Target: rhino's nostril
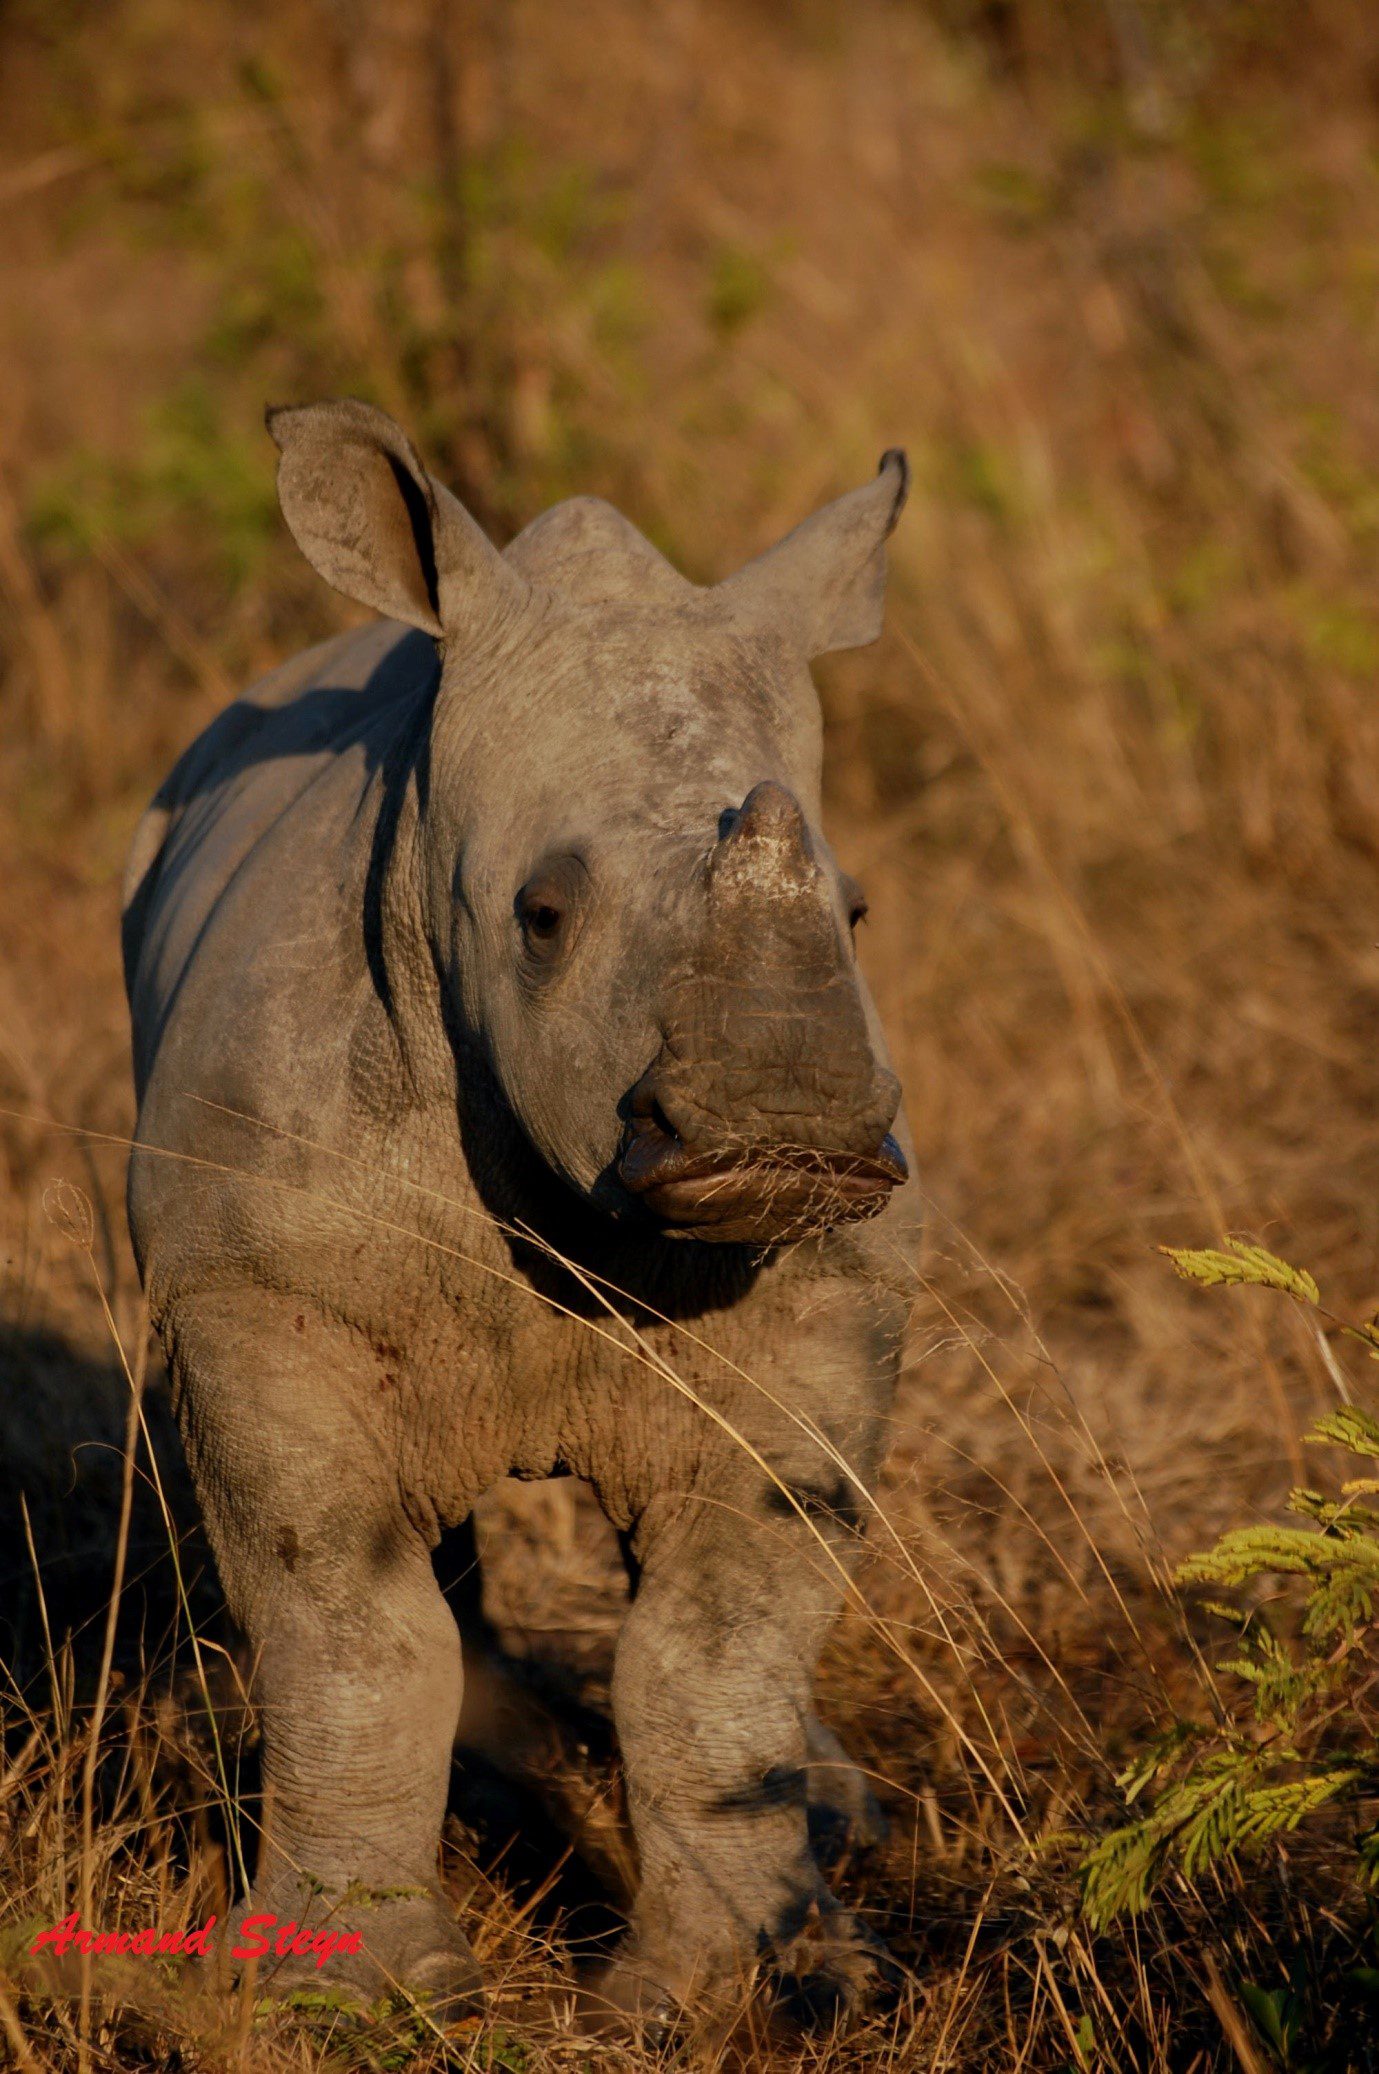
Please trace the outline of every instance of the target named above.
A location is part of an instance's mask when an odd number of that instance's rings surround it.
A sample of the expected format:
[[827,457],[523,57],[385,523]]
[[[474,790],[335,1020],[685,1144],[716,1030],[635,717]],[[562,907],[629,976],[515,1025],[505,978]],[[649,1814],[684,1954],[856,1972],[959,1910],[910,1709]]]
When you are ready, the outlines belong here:
[[650,1106],[649,1115],[650,1120],[657,1130],[673,1143],[680,1144],[680,1134],[665,1112],[658,1099],[653,1099]]

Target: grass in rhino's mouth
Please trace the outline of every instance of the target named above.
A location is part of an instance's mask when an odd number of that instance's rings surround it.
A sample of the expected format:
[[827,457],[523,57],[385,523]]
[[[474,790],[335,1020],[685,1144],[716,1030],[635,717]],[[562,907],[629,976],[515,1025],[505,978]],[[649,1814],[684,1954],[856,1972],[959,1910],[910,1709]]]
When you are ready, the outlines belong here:
[[670,1228],[692,1235],[761,1242],[803,1237],[839,1223],[879,1213],[892,1189],[908,1177],[905,1159],[896,1141],[888,1136],[873,1155],[834,1152],[798,1144],[692,1154],[678,1138],[665,1136],[650,1117],[632,1130],[618,1169],[624,1185]]

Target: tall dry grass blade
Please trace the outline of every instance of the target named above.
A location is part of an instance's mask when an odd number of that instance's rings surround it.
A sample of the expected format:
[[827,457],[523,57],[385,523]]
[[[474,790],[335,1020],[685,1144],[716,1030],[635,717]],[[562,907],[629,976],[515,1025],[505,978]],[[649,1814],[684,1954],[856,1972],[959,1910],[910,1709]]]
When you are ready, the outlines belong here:
[[1206,1978],[1206,1994],[1227,2042],[1244,2074],[1271,2074],[1266,2061],[1256,2044],[1245,2016],[1225,1986],[1215,1956],[1208,1948],[1200,1954]]
[[0,1978],[0,2025],[15,2056],[15,2064],[22,2074],[51,2074],[33,2054],[13,2000],[4,1981]]
[[[134,1462],[147,1369],[148,1328],[145,1314],[137,1345],[124,1433],[122,1479],[114,1565],[95,1696],[88,1726],[81,1796],[80,1904],[82,1920],[89,1927],[92,1922],[95,1782],[124,1581],[134,1490]],[[79,2023],[80,2063],[83,2069],[89,2064],[89,2029],[92,1953],[84,1949],[81,1956]]]
[[0,591],[8,597],[15,625],[30,654],[33,685],[31,726],[36,738],[51,749],[60,749],[71,742],[75,721],[74,683],[64,641],[54,614],[44,598],[23,543],[18,509],[4,476],[0,472]]

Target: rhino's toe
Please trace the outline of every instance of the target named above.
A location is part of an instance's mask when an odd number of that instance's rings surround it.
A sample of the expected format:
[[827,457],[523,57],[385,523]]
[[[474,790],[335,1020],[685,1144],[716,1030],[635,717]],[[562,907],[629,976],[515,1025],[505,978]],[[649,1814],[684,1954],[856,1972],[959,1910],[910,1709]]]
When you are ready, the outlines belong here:
[[462,1951],[450,1946],[431,1952],[407,1966],[401,1982],[408,1992],[422,2002],[431,2018],[442,2027],[484,2014],[486,1999],[481,1971],[466,1942]]
[[689,1981],[682,1982],[678,1993],[667,1983],[666,1975],[674,1969],[659,1966],[636,1948],[627,1948],[602,1968],[582,1993],[580,2000],[581,2029],[592,2035],[629,2037],[648,2049],[657,2050],[669,2043],[678,2029],[690,1989]]
[[844,2026],[898,1984],[900,1970],[884,1947],[851,1911],[812,1904],[791,1936],[779,1940],[767,1957],[769,1990],[777,2012],[803,2029],[826,2029]]

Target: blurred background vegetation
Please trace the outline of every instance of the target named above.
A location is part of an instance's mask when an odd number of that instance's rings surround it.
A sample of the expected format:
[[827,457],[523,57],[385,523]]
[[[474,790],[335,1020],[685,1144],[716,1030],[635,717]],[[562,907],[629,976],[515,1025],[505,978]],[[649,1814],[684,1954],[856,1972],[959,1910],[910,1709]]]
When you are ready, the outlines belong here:
[[[722,575],[903,442],[915,469],[884,642],[825,670],[834,842],[872,900],[864,953],[903,1068],[932,1218],[890,1488],[946,1613],[935,1625],[887,1575],[876,1585],[966,1732],[988,1734],[1044,1828],[1107,1788],[1098,1766],[1198,1672],[1159,1586],[1165,1560],[1278,1500],[1299,1469],[1298,1431],[1336,1399],[1329,1345],[1305,1320],[1191,1304],[1152,1247],[1242,1229],[1316,1265],[1350,1315],[1379,1305],[1379,597],[1379,14],[1364,0],[849,0],[273,0],[4,0],[0,7],[0,1030],[0,1439],[53,1561],[78,1569],[104,1544],[108,1466],[75,1440],[119,1427],[96,1299],[41,1200],[54,1175],[78,1178],[97,1205],[97,1261],[122,1323],[135,1317],[117,1145],[62,1139],[42,1119],[120,1138],[133,1121],[117,960],[118,872],[136,817],[174,754],[255,673],[350,617],[295,553],[277,516],[263,405],[349,390],[387,406],[500,540],[571,491],[610,496],[694,577]],[[1004,1831],[934,1702],[845,1623],[827,1673],[835,1709],[910,1807],[902,1858],[923,1838],[928,1919],[950,1925],[954,1968]],[[1237,1941],[1239,1967],[1303,1932],[1283,1902]],[[1199,1993],[1206,2051],[1223,2049],[1208,1972],[1177,1955]],[[1049,2014],[1051,2066],[1092,2048]]]

